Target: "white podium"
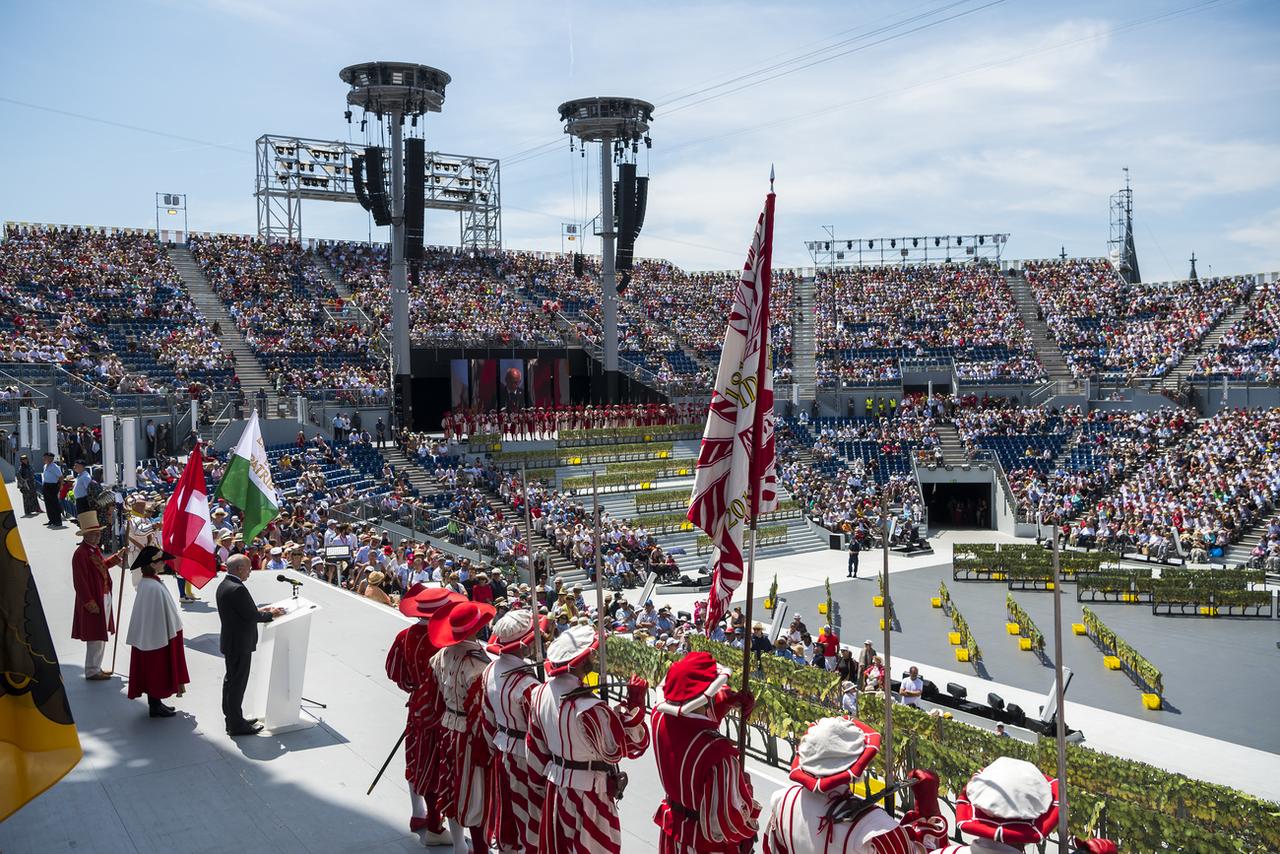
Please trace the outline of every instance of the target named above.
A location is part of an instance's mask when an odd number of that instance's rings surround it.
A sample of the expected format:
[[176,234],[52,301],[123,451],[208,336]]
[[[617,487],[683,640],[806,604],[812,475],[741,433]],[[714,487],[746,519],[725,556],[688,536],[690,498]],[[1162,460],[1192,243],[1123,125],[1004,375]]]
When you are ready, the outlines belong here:
[[283,609],[286,613],[270,622],[260,624],[260,638],[252,659],[251,669],[244,704],[247,716],[259,718],[266,730],[279,733],[308,728],[315,725],[315,721],[302,719],[300,711],[308,651],[311,617],[320,606],[300,596],[271,603],[268,607]]

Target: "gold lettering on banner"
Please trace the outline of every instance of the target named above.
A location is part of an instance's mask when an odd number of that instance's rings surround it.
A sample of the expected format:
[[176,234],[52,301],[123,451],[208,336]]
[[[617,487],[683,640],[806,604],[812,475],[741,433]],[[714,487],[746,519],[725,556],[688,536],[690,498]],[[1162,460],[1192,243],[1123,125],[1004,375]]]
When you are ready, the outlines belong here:
[[[266,455],[264,443],[260,435],[256,439],[256,449],[261,453],[251,455],[249,461],[250,467],[260,483],[266,487],[274,488],[269,467],[266,463]],[[270,498],[274,500],[276,496],[272,495]]]
[[743,376],[742,371],[735,371],[732,375],[730,381],[731,385],[725,389],[724,394],[731,399],[740,407],[744,408],[754,403],[757,392],[757,380],[755,376]]

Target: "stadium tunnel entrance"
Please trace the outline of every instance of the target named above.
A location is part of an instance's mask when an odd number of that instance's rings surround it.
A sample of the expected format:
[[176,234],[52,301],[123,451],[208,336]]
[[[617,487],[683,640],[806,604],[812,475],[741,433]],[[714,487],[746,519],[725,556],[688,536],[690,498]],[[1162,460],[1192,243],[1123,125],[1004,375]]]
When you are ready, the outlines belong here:
[[994,529],[992,483],[954,481],[921,482],[922,495],[929,513],[930,528],[965,529]]

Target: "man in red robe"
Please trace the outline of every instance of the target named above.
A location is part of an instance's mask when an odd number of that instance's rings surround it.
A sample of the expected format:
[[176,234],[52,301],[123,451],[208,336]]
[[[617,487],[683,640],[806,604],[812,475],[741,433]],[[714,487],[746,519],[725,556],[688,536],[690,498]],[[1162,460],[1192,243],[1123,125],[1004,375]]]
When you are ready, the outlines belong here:
[[730,670],[721,666],[706,652],[694,651],[670,666],[663,684],[663,701],[656,706],[651,717],[655,755],[665,797],[653,818],[660,828],[659,854],[732,854],[751,850],[757,833],[761,806],[754,798],[750,777],[742,767],[736,743],[719,733],[719,723],[730,706],[739,706],[745,719],[753,706],[751,696],[731,691],[727,686]]
[[110,671],[103,671],[101,666],[108,636],[116,630],[113,612],[112,583],[109,570],[123,560],[124,550],[105,557],[99,546],[103,526],[98,523],[96,510],[78,514],[78,535],[83,539],[72,556],[72,573],[75,596],[72,625],[72,638],[86,641],[85,678],[92,681],[108,680],[112,675]]
[[162,702],[165,698],[184,693],[184,687],[190,681],[186,665],[181,617],[170,593],[158,576],[166,561],[175,557],[152,545],[145,545],[130,568],[141,571],[126,640],[131,647],[128,696],[131,700],[147,694],[150,718],[175,716],[174,708]]
[[399,602],[400,612],[418,621],[399,632],[391,645],[385,664],[388,677],[409,694],[407,719],[404,739],[406,775],[411,801],[410,830],[419,834],[423,846],[450,844],[438,807],[438,790],[440,781],[437,776],[438,752],[442,737],[435,682],[431,675],[430,662],[438,650],[428,636],[429,618],[445,605],[463,599],[460,595],[442,588],[429,588],[415,583]]

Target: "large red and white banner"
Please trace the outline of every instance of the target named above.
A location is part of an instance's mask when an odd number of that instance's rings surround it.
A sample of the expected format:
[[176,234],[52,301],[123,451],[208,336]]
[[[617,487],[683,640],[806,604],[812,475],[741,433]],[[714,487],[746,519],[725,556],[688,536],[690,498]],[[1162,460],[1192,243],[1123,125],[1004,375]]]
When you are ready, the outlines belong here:
[[773,385],[769,329],[769,306],[774,203],[773,192],[768,194],[733,301],[699,455],[687,518],[710,537],[713,545],[713,582],[708,602],[707,625],[712,626],[721,619],[745,575],[744,532],[759,515],[776,509],[777,501]]
[[197,588],[202,588],[217,574],[211,521],[201,448],[198,442],[190,455],[176,487],[165,508],[162,521],[162,548],[175,556],[174,570]]

